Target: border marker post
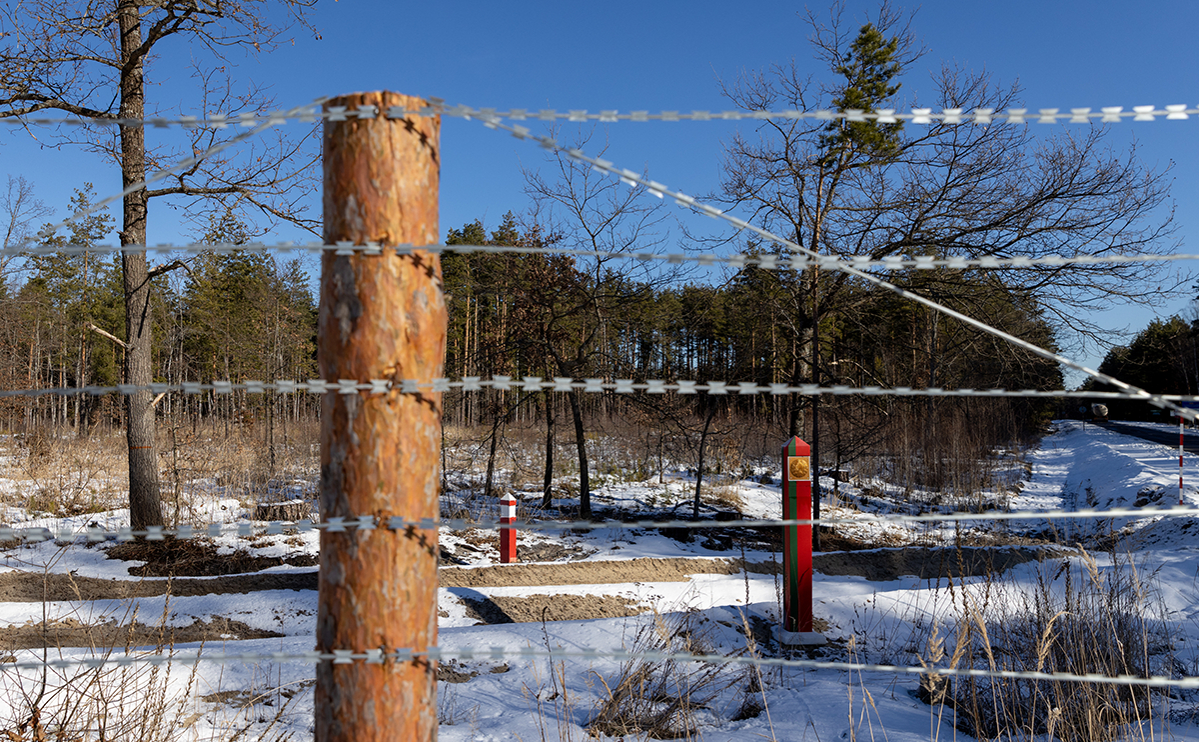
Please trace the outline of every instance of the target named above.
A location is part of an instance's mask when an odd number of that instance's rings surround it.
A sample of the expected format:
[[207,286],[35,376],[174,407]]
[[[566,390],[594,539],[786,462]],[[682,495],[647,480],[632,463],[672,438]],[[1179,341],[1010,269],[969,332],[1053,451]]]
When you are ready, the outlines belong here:
[[1179,422],[1179,445],[1178,449],[1179,455],[1179,491],[1178,502],[1179,508],[1184,506],[1183,486],[1184,452],[1184,416],[1179,412],[1177,415]]
[[[784,601],[783,620],[780,629],[780,642],[787,646],[813,646],[827,643],[822,635],[814,631],[812,602],[813,554],[812,525],[788,525],[783,527],[783,563]],[[812,518],[812,495],[810,445],[796,436],[782,447],[782,516],[784,520],[806,520]]]
[[517,561],[516,529],[513,525],[516,518],[517,500],[512,494],[505,494],[500,501],[500,524],[500,563],[513,563]]

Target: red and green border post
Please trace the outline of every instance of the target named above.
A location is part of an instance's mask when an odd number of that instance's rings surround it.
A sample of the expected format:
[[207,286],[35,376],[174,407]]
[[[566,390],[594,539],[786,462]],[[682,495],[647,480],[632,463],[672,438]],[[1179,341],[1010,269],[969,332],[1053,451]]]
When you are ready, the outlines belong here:
[[[780,633],[781,643],[788,646],[820,645],[825,643],[824,636],[814,631],[812,590],[813,572],[812,525],[783,525],[783,617]],[[810,445],[796,437],[782,447],[782,516],[785,521],[811,519],[812,511]]]

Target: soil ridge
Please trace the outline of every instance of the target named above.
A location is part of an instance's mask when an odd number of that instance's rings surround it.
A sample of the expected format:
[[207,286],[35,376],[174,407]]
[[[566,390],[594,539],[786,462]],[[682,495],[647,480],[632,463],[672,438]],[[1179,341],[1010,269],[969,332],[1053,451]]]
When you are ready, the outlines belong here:
[[[543,587],[561,585],[606,584],[641,582],[683,582],[698,574],[733,575],[745,570],[755,574],[770,574],[781,570],[781,562],[746,562],[725,558],[660,558],[646,557],[627,560],[582,561],[470,567],[444,567],[439,570],[441,587]],[[242,594],[268,590],[317,590],[318,572],[308,571],[227,575],[211,578],[188,578],[121,580],[52,573],[12,571],[0,574],[0,602],[88,601],[172,595],[187,596]],[[1064,555],[1064,550],[1039,547],[905,547],[860,551],[830,552],[813,554],[814,571],[828,575],[857,575],[873,581],[886,581],[909,575],[920,579],[955,578],[997,574],[1023,563]]]

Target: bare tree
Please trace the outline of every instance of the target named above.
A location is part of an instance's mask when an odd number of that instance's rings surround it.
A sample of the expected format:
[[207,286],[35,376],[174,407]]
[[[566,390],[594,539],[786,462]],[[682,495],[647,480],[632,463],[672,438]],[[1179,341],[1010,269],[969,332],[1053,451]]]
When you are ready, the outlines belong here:
[[[760,223],[818,253],[879,258],[896,255],[1035,257],[1089,255],[1157,255],[1175,247],[1166,173],[1144,167],[1132,149],[1122,154],[1105,143],[1106,128],[1095,126],[1058,130],[1011,125],[980,125],[970,122],[905,125],[839,120],[831,123],[771,118],[760,125],[755,135],[737,134],[729,145],[722,194],[725,201],[751,210]],[[728,98],[748,110],[833,108],[845,111],[856,104],[866,111],[901,107],[898,79],[922,53],[905,18],[883,3],[875,19],[861,29],[847,29],[838,4],[827,23],[809,13],[814,55],[835,74],[831,82],[819,83],[801,75],[795,63],[747,76],[723,90]],[[1185,287],[1177,280],[1159,281],[1167,271],[1159,262],[1106,265],[1041,266],[997,273],[1006,285],[1036,292],[1063,324],[1078,332],[1100,331],[1088,318],[1096,305],[1123,302],[1155,303],[1173,298]],[[1019,105],[1019,88],[999,89],[986,72],[973,73],[947,65],[932,77],[936,108],[1004,110]],[[894,85],[879,94],[863,95],[873,82],[861,43],[869,28],[895,45],[875,75]],[[831,312],[837,295],[855,280],[842,274],[820,292]]]
[[[748,210],[755,222],[815,253],[836,256],[1026,257],[1125,254],[1155,255],[1174,247],[1166,174],[1143,167],[1133,152],[1117,153],[1104,143],[1105,128],[1094,126],[1057,133],[1004,124],[989,126],[939,121],[926,125],[860,120],[765,119],[753,133],[738,133],[729,143],[720,197],[726,204]],[[876,111],[902,108],[900,78],[924,52],[910,30],[910,19],[883,2],[874,17],[860,27],[846,22],[839,2],[826,20],[807,13],[815,58],[833,74],[824,83],[803,75],[795,62],[745,76],[724,88],[725,95],[744,110],[821,109]],[[1117,265],[1060,265],[993,273],[980,280],[1036,295],[1061,328],[1085,337],[1100,332],[1088,317],[1096,305],[1123,302],[1152,303],[1172,298],[1186,282],[1156,263],[1129,263]],[[851,290],[862,281],[846,273],[824,274],[814,267],[801,276],[781,276],[775,315],[795,340],[797,351],[790,360],[792,380],[819,382],[825,359],[819,332],[822,318],[853,311],[855,301],[869,293]],[[946,67],[933,77],[935,97],[923,104],[944,108],[1004,110],[1018,105],[1018,88],[999,89],[986,74]],[[819,459],[818,397],[811,398],[812,459]],[[792,434],[798,434],[798,405],[792,413]],[[961,278],[949,271],[944,288]],[[935,385],[935,368],[930,365],[930,385]],[[817,517],[820,497],[814,486]]]
[[[55,134],[62,143],[77,144],[111,159],[120,169],[123,189],[145,181],[148,170],[178,153],[168,147],[148,148],[144,125],[121,125],[115,137],[103,123],[118,118],[141,120],[147,116],[146,71],[153,54],[167,53],[173,40],[184,53],[208,52],[212,67],[197,71],[205,93],[199,104],[255,110],[269,103],[253,90],[245,96],[233,97],[223,63],[234,49],[254,53],[274,47],[290,23],[274,24],[266,18],[271,5],[306,29],[305,13],[314,0],[111,0],[33,0],[6,4],[0,12],[0,36],[6,44],[0,51],[0,117],[14,117],[54,108],[94,122],[86,127],[65,127]],[[278,137],[273,145],[240,160],[221,159],[198,162],[158,190],[136,189],[124,196],[121,245],[145,245],[149,199],[168,196],[183,200],[184,209],[192,214],[228,203],[251,204],[269,219],[301,220],[297,202],[305,189],[296,144]],[[131,519],[133,528],[162,524],[152,396],[146,389],[126,397]],[[126,312],[126,381],[133,385],[147,385],[152,381],[150,301],[151,280],[179,262],[151,268],[145,252],[126,251],[122,258]],[[220,127],[197,127],[184,146],[190,156],[230,133]]]
[[[548,156],[553,175],[550,179],[539,172],[525,170],[526,192],[534,202],[531,219],[564,248],[601,252],[608,255],[545,262],[545,275],[520,289],[531,305],[540,309],[525,322],[532,329],[525,341],[537,344],[553,369],[562,377],[579,378],[595,372],[596,362],[608,345],[603,341],[611,328],[608,320],[620,305],[649,283],[668,279],[643,267],[643,274],[618,276],[611,267],[618,255],[647,250],[664,240],[661,202],[647,203],[643,188],[629,188],[560,153]],[[573,420],[580,475],[580,517],[591,516],[588,466],[581,394],[573,388],[567,395]],[[586,145],[586,136],[576,144],[581,148]]]
[[[53,211],[34,196],[34,185],[22,176],[13,177],[8,175],[4,191],[0,198],[0,231],[3,235],[0,245],[6,251],[15,249],[23,245],[33,237],[32,227],[36,222],[49,216]],[[0,255],[0,296],[4,295],[10,273],[17,264],[17,253],[6,252]]]

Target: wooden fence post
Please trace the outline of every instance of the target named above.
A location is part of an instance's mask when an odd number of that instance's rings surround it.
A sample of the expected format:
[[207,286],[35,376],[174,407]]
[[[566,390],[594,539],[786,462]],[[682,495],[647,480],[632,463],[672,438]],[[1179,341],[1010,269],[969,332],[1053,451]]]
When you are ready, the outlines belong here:
[[[424,100],[388,92],[351,94],[328,101],[325,108],[346,107],[349,117],[324,123],[324,241],[335,242],[426,245],[438,242],[439,117],[410,116],[392,121],[385,116],[389,107],[423,108]],[[322,379],[340,380],[413,379],[427,382],[442,375],[447,323],[438,255],[420,251],[405,256],[386,249],[379,255],[323,253],[317,350]],[[372,515],[382,524],[391,516],[434,519],[438,514],[441,395],[425,389],[416,394],[325,393],[321,406],[321,518]],[[437,531],[416,529],[321,531],[317,651],[422,650],[437,643]],[[437,736],[436,664],[420,657],[413,661],[319,663],[315,693],[315,729],[317,742],[433,741]],[[362,114],[361,106],[371,106],[376,113]]]

